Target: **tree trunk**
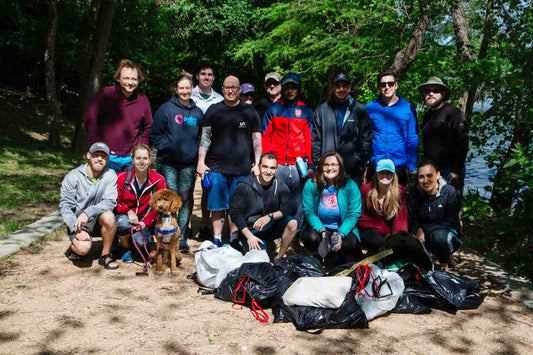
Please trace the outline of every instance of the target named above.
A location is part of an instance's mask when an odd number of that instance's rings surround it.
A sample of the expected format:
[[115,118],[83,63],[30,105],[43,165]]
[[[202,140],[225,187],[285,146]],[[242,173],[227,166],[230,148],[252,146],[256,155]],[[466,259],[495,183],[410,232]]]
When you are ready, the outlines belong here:
[[422,47],[425,36],[425,33],[430,21],[430,17],[428,13],[428,6],[426,4],[420,13],[424,14],[418,19],[412,32],[409,41],[405,47],[398,52],[396,54],[390,69],[399,76],[407,71],[414,60],[415,60],[418,53]]
[[75,135],[72,144],[75,155],[81,156],[87,150],[88,142],[87,134],[83,125],[83,120],[85,113],[101,86],[101,80],[103,67],[111,30],[113,16],[116,6],[116,0],[102,0],[93,2],[93,7],[95,3],[99,3],[98,12],[94,29],[93,43],[94,52],[89,63],[86,75],[82,76],[82,81],[80,91],[80,98],[76,120],[76,126]]
[[48,30],[46,36],[46,48],[44,54],[44,59],[45,79],[48,115],[48,118],[50,122],[48,144],[52,147],[60,147],[60,141],[61,111],[56,85],[55,72],[55,41],[57,30],[58,19],[57,10],[57,0],[50,0],[48,12],[49,22]]

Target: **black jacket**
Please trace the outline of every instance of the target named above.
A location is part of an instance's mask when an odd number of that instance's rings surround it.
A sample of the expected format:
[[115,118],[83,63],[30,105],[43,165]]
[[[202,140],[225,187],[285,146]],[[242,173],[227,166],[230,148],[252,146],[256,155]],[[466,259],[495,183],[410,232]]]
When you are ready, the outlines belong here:
[[177,167],[182,167],[195,166],[197,162],[198,149],[203,119],[203,114],[200,108],[196,107],[194,101],[190,100],[190,106],[186,107],[180,103],[177,97],[173,96],[170,100],[163,104],[156,113],[151,129],[150,136],[150,142],[158,149],[157,158],[162,164]]
[[312,134],[312,157],[316,165],[321,157],[326,151],[333,150],[338,152],[343,159],[346,170],[352,177],[362,175],[364,171],[366,162],[370,159],[372,152],[372,124],[365,106],[358,102],[350,96],[348,107],[349,113],[339,136],[338,132],[337,117],[338,107],[332,98],[317,107],[314,116]]
[[439,181],[440,186],[437,195],[433,196],[426,193],[422,190],[418,184],[412,189],[408,197],[409,231],[415,235],[419,228],[423,229],[425,234],[428,235],[434,230],[441,228],[453,228],[460,234],[459,214],[461,206],[460,196],[454,186],[445,183],[442,177]]
[[289,216],[295,216],[298,207],[291,197],[289,189],[286,184],[274,178],[268,192],[268,203],[264,207],[262,193],[259,189],[261,188],[255,176],[248,176],[240,182],[239,182],[234,193],[231,198],[230,205],[230,215],[233,223],[241,230],[246,227],[250,228],[257,219],[271,212],[281,211],[284,217]]

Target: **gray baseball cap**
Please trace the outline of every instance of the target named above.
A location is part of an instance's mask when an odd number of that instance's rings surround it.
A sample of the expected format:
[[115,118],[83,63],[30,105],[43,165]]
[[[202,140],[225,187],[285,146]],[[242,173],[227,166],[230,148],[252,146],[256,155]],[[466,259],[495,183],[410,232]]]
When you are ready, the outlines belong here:
[[92,144],[89,149],[89,153],[93,153],[99,151],[105,152],[108,156],[110,153],[109,147],[104,143],[102,142],[96,142]]
[[276,80],[277,82],[281,82],[281,77],[278,73],[274,72],[269,72],[265,77],[264,82],[266,82],[270,79]]

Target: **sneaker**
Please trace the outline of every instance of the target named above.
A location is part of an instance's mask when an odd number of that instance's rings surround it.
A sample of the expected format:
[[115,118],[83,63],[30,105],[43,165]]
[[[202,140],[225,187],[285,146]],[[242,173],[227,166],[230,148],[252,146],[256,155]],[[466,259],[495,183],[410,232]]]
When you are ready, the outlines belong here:
[[243,254],[244,254],[244,249],[241,245],[237,239],[234,240],[229,243],[229,244],[231,247],[240,252]]
[[221,240],[217,239],[216,238],[213,242],[214,245],[218,247],[222,247],[223,246],[223,242]]
[[125,263],[132,263],[134,262],[131,250],[127,250],[122,256],[122,261]]
[[182,252],[188,253],[190,249],[190,248],[188,244],[186,239],[180,239],[179,244],[179,250]]

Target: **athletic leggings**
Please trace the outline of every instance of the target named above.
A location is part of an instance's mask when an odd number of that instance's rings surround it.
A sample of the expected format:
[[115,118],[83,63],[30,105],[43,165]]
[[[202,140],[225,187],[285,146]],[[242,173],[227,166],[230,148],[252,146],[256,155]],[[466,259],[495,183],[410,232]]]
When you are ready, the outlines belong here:
[[[336,264],[339,265],[360,259],[361,252],[357,242],[357,237],[351,232],[343,238],[341,249],[337,253],[337,260]],[[316,253],[322,240],[322,235],[316,231],[311,227],[307,226],[304,231],[301,240],[305,247],[311,252]],[[326,235],[329,236],[334,232],[330,230],[326,230]],[[336,252],[329,252],[331,254]]]
[[442,263],[448,263],[450,259],[452,254],[459,249],[461,242],[460,238],[454,233],[450,229],[444,228],[440,228],[434,230],[429,233],[425,233],[425,245],[427,250],[433,253],[436,258]]
[[367,248],[367,249],[370,254],[374,254],[376,253],[385,246],[385,235],[381,234],[381,233],[371,229],[359,229],[360,232],[361,242],[362,245]]

